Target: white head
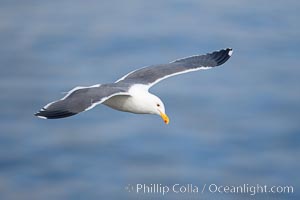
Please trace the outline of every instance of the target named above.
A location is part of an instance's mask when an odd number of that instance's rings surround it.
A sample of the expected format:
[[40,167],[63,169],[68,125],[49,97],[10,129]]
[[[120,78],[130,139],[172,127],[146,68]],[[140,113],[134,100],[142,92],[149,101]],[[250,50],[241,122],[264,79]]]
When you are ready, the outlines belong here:
[[[129,91],[129,92],[131,96],[130,100],[126,107],[127,107],[125,111],[142,114],[155,114],[161,116],[161,117],[167,125],[169,123],[169,119],[167,115],[165,113],[165,108],[163,103],[160,98],[148,92],[148,88],[143,85],[141,85],[137,84],[137,85],[131,87]],[[121,109],[124,110],[124,109],[125,108]]]
[[165,108],[164,104],[159,97],[158,97],[154,95],[149,93],[151,95],[147,95],[148,97],[147,102],[145,103],[149,104],[147,106],[150,110],[149,109],[149,113],[154,114],[161,116],[161,117],[167,125],[169,123],[169,119],[165,112]]

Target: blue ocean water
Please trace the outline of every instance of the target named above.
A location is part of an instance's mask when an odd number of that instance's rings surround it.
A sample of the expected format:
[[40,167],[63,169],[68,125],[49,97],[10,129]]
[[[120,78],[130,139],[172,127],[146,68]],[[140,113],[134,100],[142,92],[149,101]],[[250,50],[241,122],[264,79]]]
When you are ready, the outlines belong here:
[[[223,2],[206,0],[128,1],[65,0],[57,1],[30,0],[26,1],[0,1],[0,86],[1,90],[0,101],[0,199],[175,199],[299,199],[300,181],[299,167],[300,125],[300,71],[299,64],[300,4],[296,1],[246,1],[228,0]],[[166,126],[158,116],[123,113],[101,106],[79,115],[61,120],[42,120],[34,117],[33,113],[49,102],[61,98],[65,92],[79,85],[85,86],[101,83],[113,82],[131,70],[148,65],[165,63],[181,57],[209,52],[232,46],[234,53],[232,58],[219,68],[173,77],[160,83],[150,90],[164,101],[171,123]],[[129,192],[126,187],[138,184],[162,184],[170,187],[177,183],[182,185],[191,184],[199,186],[214,184],[226,186],[241,185],[293,186],[293,193],[278,193],[242,194],[210,192],[198,193],[144,193]]]

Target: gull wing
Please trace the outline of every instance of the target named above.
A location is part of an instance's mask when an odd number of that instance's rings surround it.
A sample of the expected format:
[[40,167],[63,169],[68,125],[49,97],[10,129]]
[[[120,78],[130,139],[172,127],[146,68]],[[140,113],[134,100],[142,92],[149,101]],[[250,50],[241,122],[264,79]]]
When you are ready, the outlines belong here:
[[48,119],[52,119],[68,117],[90,109],[110,98],[117,95],[129,95],[128,91],[127,93],[128,88],[124,87],[117,86],[116,84],[107,84],[103,85],[96,85],[88,87],[77,87],[68,92],[63,98],[57,101],[52,102],[43,107],[39,112],[35,113],[35,116],[42,118]]
[[221,65],[227,61],[231,56],[233,51],[230,47],[219,51],[217,51],[203,55],[190,56],[185,58],[179,59],[167,64],[155,65],[147,67],[142,68],[131,72],[126,75],[117,81],[118,82],[128,83],[135,84],[142,84],[148,86],[148,89],[160,81],[169,77],[189,72],[205,69],[207,69]]

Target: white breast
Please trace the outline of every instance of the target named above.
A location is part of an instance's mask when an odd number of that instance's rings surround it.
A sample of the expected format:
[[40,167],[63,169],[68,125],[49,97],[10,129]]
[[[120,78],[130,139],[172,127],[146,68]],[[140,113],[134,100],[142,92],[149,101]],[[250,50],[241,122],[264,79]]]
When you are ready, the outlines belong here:
[[152,113],[151,105],[149,103],[149,99],[151,98],[151,94],[148,91],[141,87],[132,87],[129,91],[130,95],[120,95],[114,96],[102,103],[112,108],[117,110],[122,111],[140,114],[147,114]]

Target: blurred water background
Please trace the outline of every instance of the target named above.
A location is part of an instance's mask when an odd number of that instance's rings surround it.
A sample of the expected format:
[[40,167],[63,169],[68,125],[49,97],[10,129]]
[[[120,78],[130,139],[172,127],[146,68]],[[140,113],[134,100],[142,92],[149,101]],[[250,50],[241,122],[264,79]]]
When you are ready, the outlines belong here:
[[[1,0],[0,5],[0,86],[1,90],[0,103],[0,199],[50,200],[57,199],[240,199],[300,199],[300,168],[300,122],[300,69],[299,65],[300,25],[300,2],[295,0],[255,0],[251,1],[235,0],[218,1],[206,0],[186,0],[147,1],[141,0],[122,1],[72,0],[49,1],[41,0]],[[131,70],[153,64],[165,63],[181,57],[209,52],[232,46],[234,50],[233,57],[221,67],[210,70],[181,75],[164,81],[150,90],[165,102],[166,110],[171,120],[168,126],[157,116],[122,113],[101,105],[83,114],[61,120],[42,120],[34,117],[33,113],[49,102],[62,97],[65,92],[78,85],[87,86],[99,83],[113,82]],[[235,185],[247,184],[290,185],[294,187],[294,194],[219,194],[206,192],[202,194],[138,194],[124,190],[127,185],[136,183],[172,185],[176,183],[200,185],[206,184]]]

